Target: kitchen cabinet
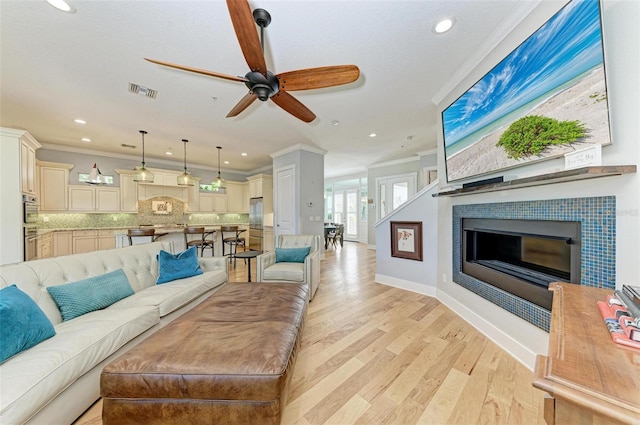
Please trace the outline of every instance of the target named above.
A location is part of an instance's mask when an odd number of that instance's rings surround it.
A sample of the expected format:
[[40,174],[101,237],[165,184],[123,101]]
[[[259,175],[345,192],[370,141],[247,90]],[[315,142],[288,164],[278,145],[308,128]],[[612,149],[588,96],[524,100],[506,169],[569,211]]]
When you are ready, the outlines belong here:
[[97,230],[74,230],[72,233],[72,238],[73,254],[91,252],[97,250],[98,246],[97,238],[98,234]]
[[227,202],[227,194],[200,193],[200,212],[209,212],[222,213],[227,212],[228,207]]
[[33,195],[37,195],[36,182],[36,146],[27,139],[23,137],[21,141],[21,153],[20,157],[21,161],[21,184],[22,192],[28,194]]
[[50,258],[52,255],[52,233],[48,233],[38,236],[37,243],[37,258],[39,259]]
[[53,250],[52,254],[54,257],[72,254],[73,252],[72,231],[54,231],[52,238],[53,246]]
[[274,249],[274,232],[273,227],[264,227],[263,230],[263,250],[266,252],[273,251]]
[[193,186],[187,188],[187,207],[185,212],[189,213],[198,212],[200,211],[200,196],[199,179],[198,182]]
[[68,199],[69,195],[68,187],[69,177],[69,172],[75,166],[72,164],[37,161],[37,166],[39,178],[39,210],[42,212],[52,212],[67,211],[69,203]]
[[69,211],[102,212],[116,212],[120,211],[120,192],[119,188],[109,187],[81,186],[77,185],[69,185]]
[[[35,156],[35,151],[42,146],[26,131],[7,128],[0,128],[0,192],[2,196],[3,205],[0,209],[0,221],[2,225],[2,237],[0,241],[0,264],[7,264],[22,261],[24,248],[22,195],[27,194],[31,196],[36,195]],[[30,148],[25,150],[24,146]]]
[[183,202],[188,202],[188,192],[185,187],[181,187],[157,186],[146,184],[138,184],[138,200],[147,200],[151,198],[166,196],[172,197],[179,200]]
[[177,178],[182,172],[175,171],[150,168],[149,170],[154,173],[154,179],[153,183],[145,182],[138,183],[142,186],[169,186],[180,187],[177,183]]
[[138,192],[138,183],[133,180],[133,171],[115,170],[119,174],[120,182],[120,212],[137,212]]
[[247,178],[248,182],[249,192],[249,198],[260,197],[264,197],[265,195],[272,194],[273,180],[271,175],[258,174]]
[[103,229],[98,231],[98,250],[112,249],[116,247],[116,240],[115,231],[110,229]]
[[98,250],[111,249],[116,247],[116,238],[114,229],[101,229],[99,230],[76,230],[72,231],[72,240],[73,252],[74,254],[81,253],[90,252]]
[[273,212],[273,177],[269,175],[260,174],[258,175],[247,177],[249,190],[249,198],[259,197],[263,198],[263,213],[269,213]]
[[249,211],[248,183],[236,182],[227,181],[227,212],[248,213]]

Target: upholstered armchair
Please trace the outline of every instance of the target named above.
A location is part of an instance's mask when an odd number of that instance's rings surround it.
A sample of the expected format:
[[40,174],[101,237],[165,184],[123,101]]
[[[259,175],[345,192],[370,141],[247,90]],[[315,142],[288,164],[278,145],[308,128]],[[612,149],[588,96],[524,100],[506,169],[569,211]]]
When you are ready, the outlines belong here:
[[[318,287],[320,279],[320,249],[321,239],[319,235],[279,235],[275,244],[276,250],[259,255],[256,262],[258,282],[282,282],[305,283],[309,285],[309,299],[312,299]],[[298,255],[300,251],[295,249],[310,247],[309,254],[302,258]]]

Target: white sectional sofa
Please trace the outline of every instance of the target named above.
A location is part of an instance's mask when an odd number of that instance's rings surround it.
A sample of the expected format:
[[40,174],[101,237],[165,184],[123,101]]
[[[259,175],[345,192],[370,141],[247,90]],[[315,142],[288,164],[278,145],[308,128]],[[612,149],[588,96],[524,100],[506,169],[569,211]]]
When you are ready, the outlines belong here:
[[[228,280],[226,257],[206,257],[198,259],[202,274],[157,285],[158,269],[157,256],[161,250],[174,252],[171,242],[157,242],[148,244],[0,266],[0,289],[14,284],[33,299],[54,326],[56,335],[10,358],[0,365],[0,424],[7,425],[27,423],[40,424],[70,424],[99,398],[101,369],[108,363],[177,317],[199,304]],[[45,288],[99,276],[122,268],[135,293],[101,310],[93,311],[64,322],[56,303]]]

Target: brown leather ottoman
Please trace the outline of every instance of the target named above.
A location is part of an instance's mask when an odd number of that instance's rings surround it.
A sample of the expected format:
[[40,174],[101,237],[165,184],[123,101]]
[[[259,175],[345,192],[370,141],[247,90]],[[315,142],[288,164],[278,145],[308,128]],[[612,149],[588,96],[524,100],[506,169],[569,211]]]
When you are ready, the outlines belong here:
[[280,424],[286,393],[301,340],[308,295],[306,286],[287,283],[262,283],[244,284],[232,283],[223,287],[197,307],[178,318],[105,367],[101,376],[101,394],[103,398],[103,424]]

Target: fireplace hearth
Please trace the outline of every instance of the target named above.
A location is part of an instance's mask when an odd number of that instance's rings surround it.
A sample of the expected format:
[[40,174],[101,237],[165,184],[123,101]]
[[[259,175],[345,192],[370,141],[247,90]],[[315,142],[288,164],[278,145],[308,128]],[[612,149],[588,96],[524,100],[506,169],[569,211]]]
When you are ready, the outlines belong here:
[[553,294],[547,290],[550,282],[559,281],[580,284],[580,222],[567,221],[525,220],[465,218],[462,224],[463,229],[461,242],[462,264],[462,272],[509,293],[533,303],[550,311]]

